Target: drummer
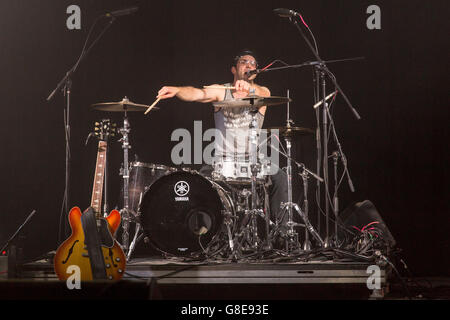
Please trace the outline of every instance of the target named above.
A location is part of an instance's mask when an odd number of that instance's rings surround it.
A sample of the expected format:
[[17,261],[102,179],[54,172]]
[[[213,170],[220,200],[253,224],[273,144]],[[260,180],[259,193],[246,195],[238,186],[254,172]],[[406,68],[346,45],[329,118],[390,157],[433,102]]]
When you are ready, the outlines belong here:
[[[257,69],[258,65],[255,55],[252,51],[245,49],[240,52],[234,57],[231,67],[231,72],[233,75],[233,82],[224,84],[215,84],[202,89],[189,86],[173,87],[175,86],[165,86],[160,89],[157,97],[161,99],[176,97],[183,101],[209,103],[244,98],[250,95],[256,95],[262,97],[270,97],[271,94],[269,89],[254,82],[256,75],[249,76],[246,72]],[[236,150],[244,150],[246,156],[248,153],[248,140],[249,130],[252,119],[252,107],[235,108],[221,107],[215,107],[214,113],[215,125],[225,138],[223,144],[216,144],[215,155],[217,157],[224,156],[228,154],[235,154]],[[282,170],[277,170],[276,174],[270,176],[269,189],[270,209],[272,213],[272,218],[276,217],[279,218],[277,213],[280,212],[280,204],[287,201],[287,187],[286,176]],[[257,126],[261,130],[267,106],[260,106],[256,115]],[[237,132],[241,135],[246,135],[246,137],[232,137]],[[236,145],[239,141],[246,145]],[[233,89],[224,89],[224,87],[233,87]],[[234,141],[234,145],[230,145],[229,141]]]

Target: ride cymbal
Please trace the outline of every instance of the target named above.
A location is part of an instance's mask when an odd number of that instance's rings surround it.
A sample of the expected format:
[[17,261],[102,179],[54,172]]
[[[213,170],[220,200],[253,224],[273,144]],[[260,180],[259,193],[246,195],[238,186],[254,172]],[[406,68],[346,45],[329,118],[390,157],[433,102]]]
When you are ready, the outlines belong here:
[[267,128],[268,131],[271,132],[274,130],[278,130],[281,136],[294,136],[292,135],[298,136],[309,135],[313,135],[315,134],[314,130],[308,128],[298,127],[289,127],[284,126],[280,127],[275,127]]
[[[151,106],[149,105],[139,104],[131,102],[126,98],[125,97],[122,101],[116,102],[97,103],[92,105],[93,109],[100,111],[117,112],[130,112],[128,111],[144,112]],[[152,110],[157,110],[158,108],[153,106]]]
[[212,103],[214,107],[230,107],[232,108],[237,107],[243,108],[244,107],[254,107],[271,106],[280,105],[292,101],[290,98],[273,96],[269,97],[264,97],[253,95],[244,98],[231,100],[226,100]]

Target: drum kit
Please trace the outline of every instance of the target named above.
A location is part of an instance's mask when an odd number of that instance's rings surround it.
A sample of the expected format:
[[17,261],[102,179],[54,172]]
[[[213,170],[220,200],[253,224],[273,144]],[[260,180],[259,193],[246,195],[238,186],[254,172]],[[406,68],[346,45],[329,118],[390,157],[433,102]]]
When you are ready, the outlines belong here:
[[[135,161],[129,162],[130,136],[130,123],[128,119],[128,112],[147,112],[158,107],[133,103],[126,97],[120,102],[97,103],[91,106],[94,110],[106,112],[118,112],[123,114],[123,127],[118,130],[123,151],[123,162],[120,172],[123,182],[118,208],[122,216],[121,239],[118,239],[129,261],[140,240],[144,242],[146,246],[150,245],[166,258],[189,260],[213,259],[238,261],[261,257],[269,252],[280,252],[284,255],[292,255],[311,250],[310,234],[318,245],[324,247],[324,242],[309,220],[308,213],[308,180],[311,176],[323,182],[321,178],[291,157],[292,144],[297,136],[314,135],[314,130],[293,126],[293,121],[289,117],[289,104],[292,100],[288,97],[260,97],[253,95],[240,99],[212,103],[217,107],[254,107],[253,117],[249,130],[249,160],[241,160],[224,158],[214,162],[210,174],[188,168],[180,168],[158,164]],[[286,145],[286,153],[276,150],[287,159],[286,175],[287,189],[287,202],[281,202],[280,214],[270,213],[268,181],[272,164],[258,157],[259,147],[258,140],[260,131],[256,127],[256,118],[257,108],[261,106],[273,106],[287,104],[287,126],[268,128],[270,134],[278,134],[283,137]],[[299,166],[303,184],[304,198],[301,206],[293,202],[292,169],[293,162]],[[304,228],[305,234],[302,246],[297,231],[299,227]],[[294,222],[294,211],[303,223]]]

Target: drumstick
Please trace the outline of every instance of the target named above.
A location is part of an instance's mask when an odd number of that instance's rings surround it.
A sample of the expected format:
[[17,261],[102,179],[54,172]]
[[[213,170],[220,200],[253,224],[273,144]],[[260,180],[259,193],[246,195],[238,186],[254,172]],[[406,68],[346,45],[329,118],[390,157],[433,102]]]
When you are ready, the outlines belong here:
[[162,98],[157,98],[159,99],[155,100],[155,102],[146,110],[144,114],[146,114],[158,103],[161,99]]
[[237,89],[233,86],[229,87],[223,86],[217,86],[211,85],[213,86],[205,86],[202,88],[209,89]]

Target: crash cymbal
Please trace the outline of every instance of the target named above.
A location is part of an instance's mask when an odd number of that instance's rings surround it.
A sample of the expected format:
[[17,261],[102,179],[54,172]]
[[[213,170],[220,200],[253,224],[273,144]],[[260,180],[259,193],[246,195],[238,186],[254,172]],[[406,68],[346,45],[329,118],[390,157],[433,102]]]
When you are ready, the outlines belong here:
[[267,129],[270,133],[274,130],[278,130],[281,136],[290,136],[297,135],[301,136],[306,135],[312,135],[315,133],[314,130],[308,128],[298,127],[272,127]]
[[254,95],[243,98],[232,100],[226,100],[213,103],[213,106],[218,107],[254,107],[271,106],[280,105],[292,101],[290,98],[273,96],[269,97],[264,97]]
[[[130,101],[126,98],[125,97],[122,101],[116,102],[97,103],[92,105],[93,109],[101,111],[118,112],[127,112],[131,111],[144,112],[150,107],[149,105],[139,104],[134,103]],[[158,108],[153,106],[152,110],[157,110]]]

